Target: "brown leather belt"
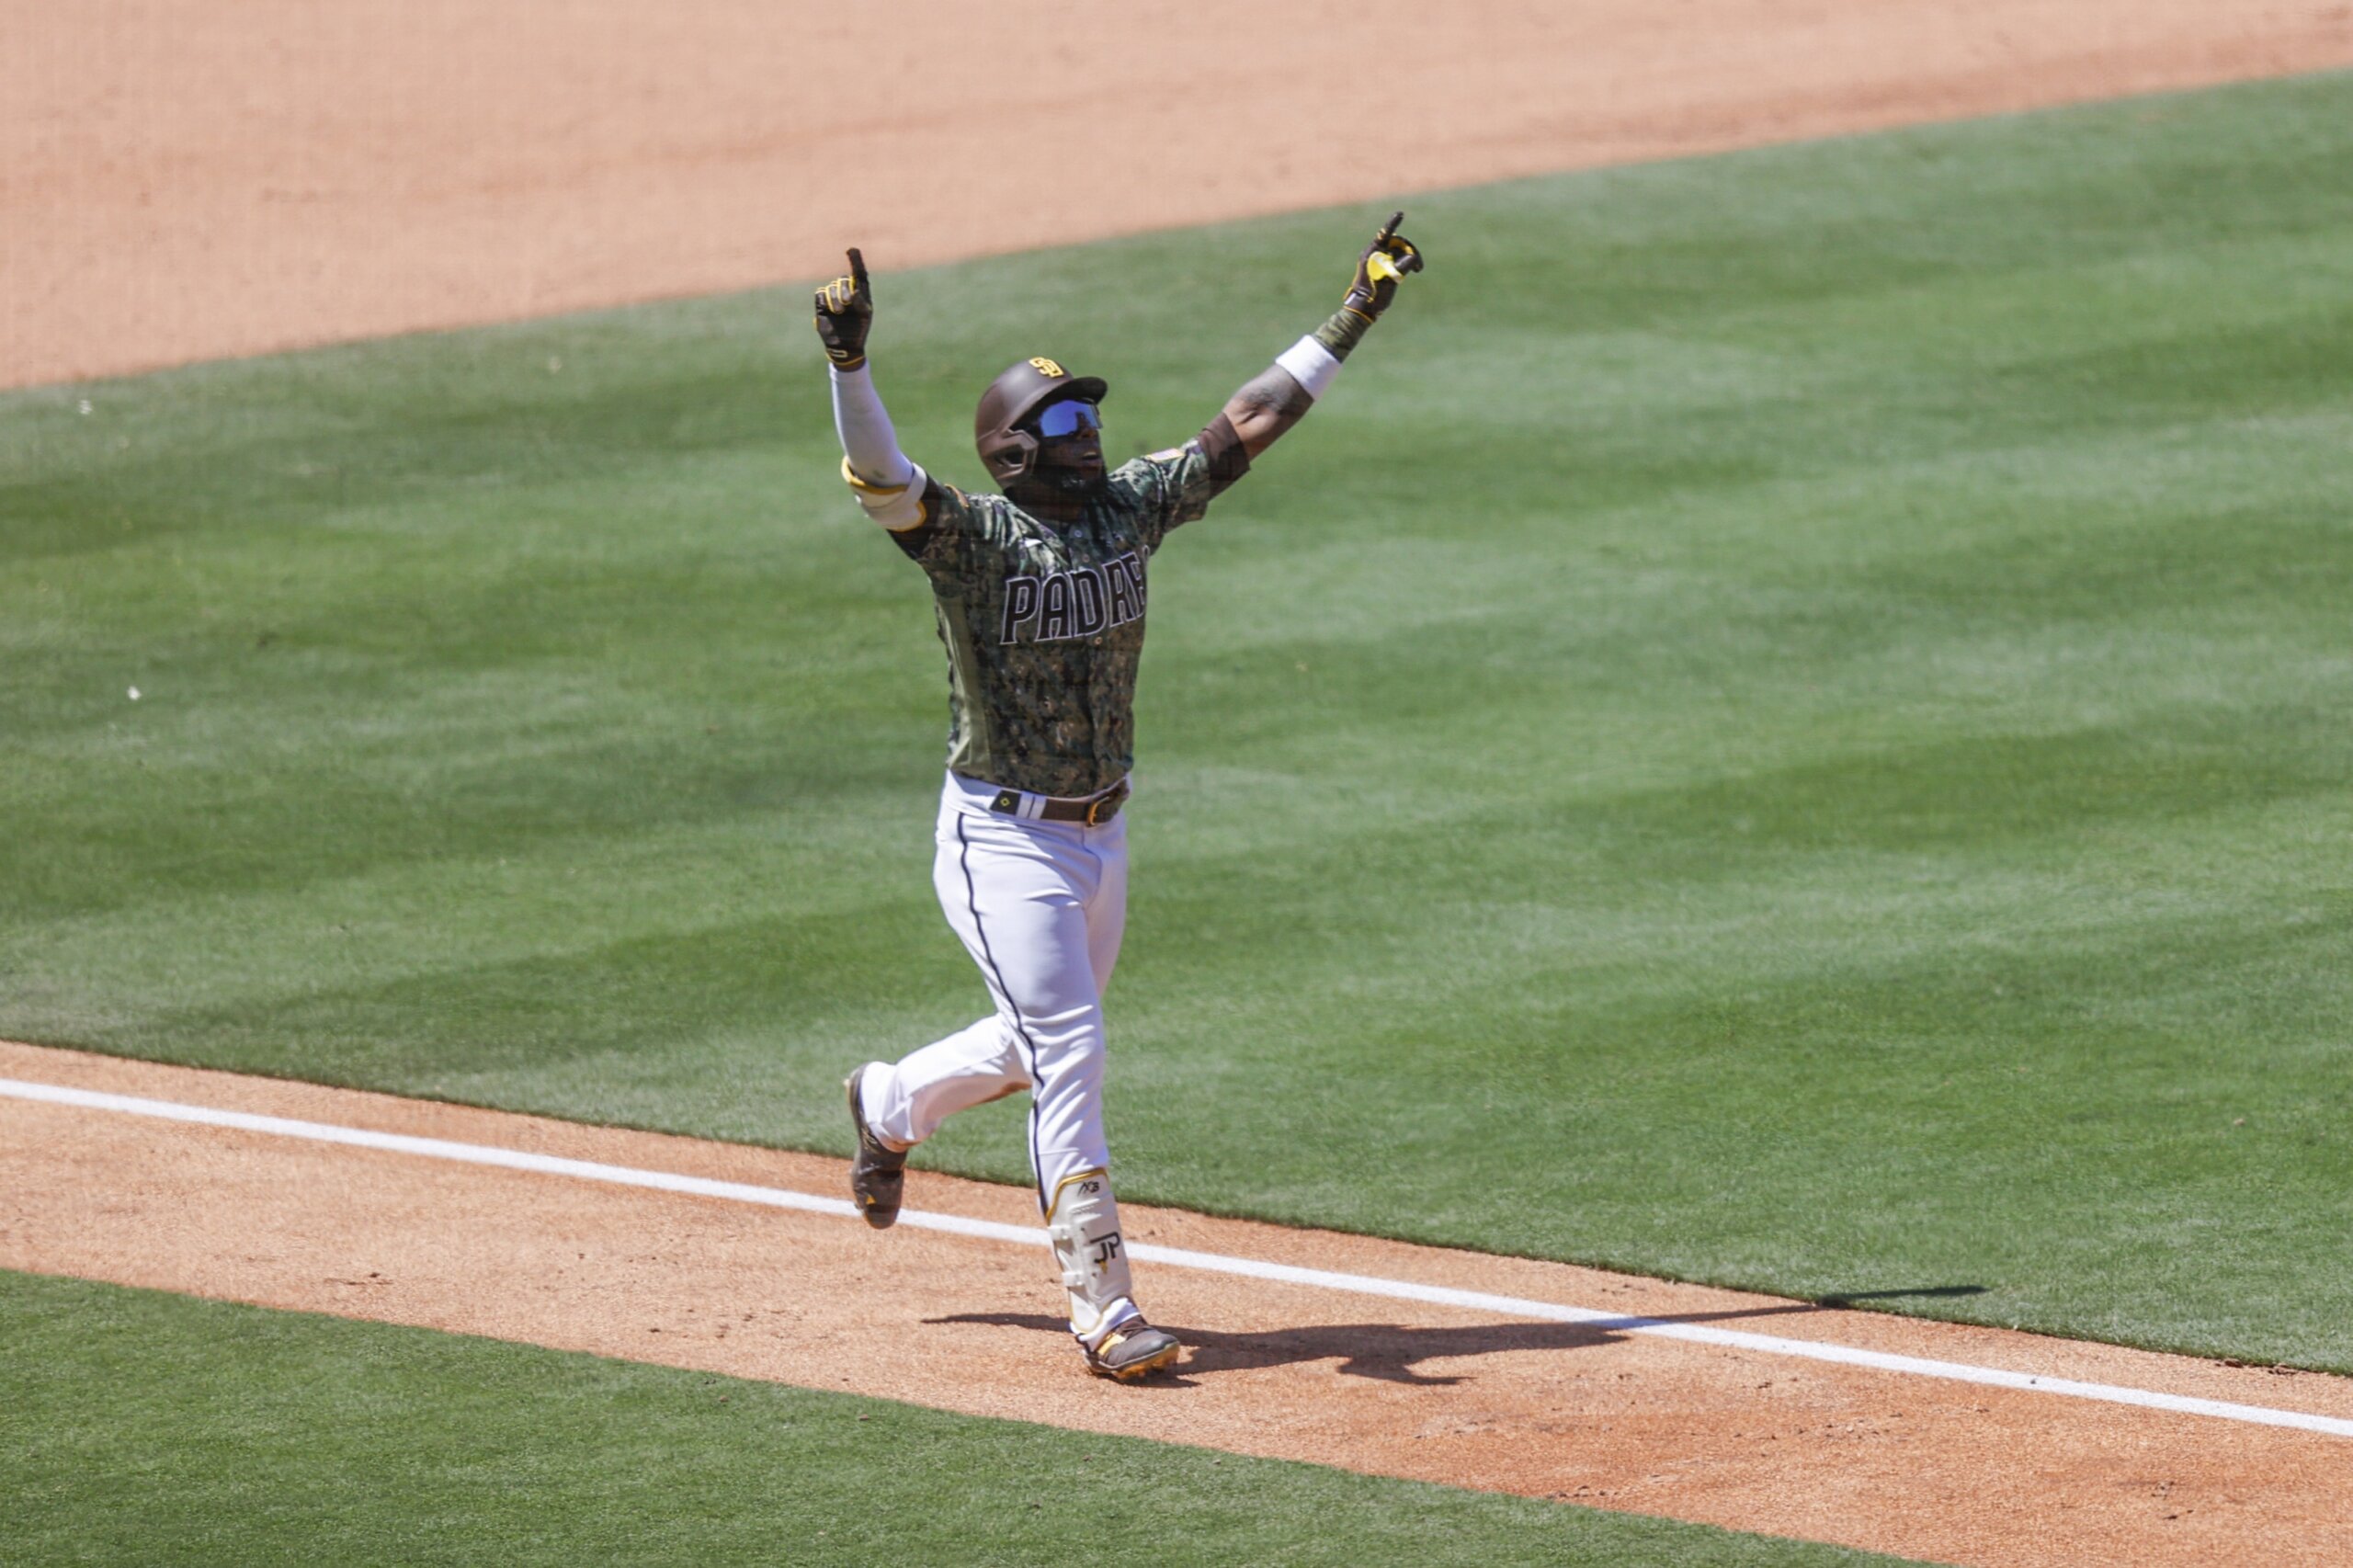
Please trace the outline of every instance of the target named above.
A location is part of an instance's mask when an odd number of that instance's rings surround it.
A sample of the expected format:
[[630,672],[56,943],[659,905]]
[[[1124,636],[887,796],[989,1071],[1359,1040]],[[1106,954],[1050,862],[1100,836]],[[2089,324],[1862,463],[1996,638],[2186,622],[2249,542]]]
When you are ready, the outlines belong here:
[[[1082,823],[1089,826],[1099,826],[1114,819],[1131,792],[1128,783],[1124,780],[1093,798],[1043,798],[1032,820]],[[1002,789],[990,802],[991,812],[1022,818],[1023,791]]]

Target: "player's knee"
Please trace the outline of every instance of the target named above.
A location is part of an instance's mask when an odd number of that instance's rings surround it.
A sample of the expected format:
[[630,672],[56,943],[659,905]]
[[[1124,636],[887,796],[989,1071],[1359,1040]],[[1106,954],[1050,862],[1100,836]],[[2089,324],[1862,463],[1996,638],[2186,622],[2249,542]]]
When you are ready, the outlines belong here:
[[1041,1086],[1057,1085],[1078,1081],[1099,1082],[1106,1053],[1106,1040],[1099,1010],[1090,1010],[1087,1016],[1076,1018],[1061,1027],[1036,1027],[1032,1028],[1034,1075]]

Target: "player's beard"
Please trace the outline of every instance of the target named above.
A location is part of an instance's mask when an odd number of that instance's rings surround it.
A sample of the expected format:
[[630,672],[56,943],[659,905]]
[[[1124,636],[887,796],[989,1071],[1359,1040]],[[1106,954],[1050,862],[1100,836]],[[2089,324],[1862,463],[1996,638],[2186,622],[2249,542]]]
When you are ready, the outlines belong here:
[[1086,469],[1042,462],[1030,472],[1007,484],[1006,495],[1023,509],[1051,522],[1073,521],[1082,517],[1089,504],[1101,498],[1108,490],[1108,474],[1098,469]]

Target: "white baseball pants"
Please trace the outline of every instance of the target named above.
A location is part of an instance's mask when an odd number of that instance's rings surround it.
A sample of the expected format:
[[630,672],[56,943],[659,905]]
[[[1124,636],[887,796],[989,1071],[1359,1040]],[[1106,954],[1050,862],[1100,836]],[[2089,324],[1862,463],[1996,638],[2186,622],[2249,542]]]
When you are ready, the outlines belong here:
[[1108,1166],[1102,1117],[1105,1033],[1102,1004],[1123,936],[1127,884],[1124,813],[1101,826],[1029,820],[989,811],[997,788],[949,774],[938,821],[935,886],[947,919],[975,960],[995,1004],[995,1013],[892,1064],[866,1068],[859,1093],[869,1125],[883,1141],[908,1147],[925,1141],[950,1114],[1028,1088],[1034,1094],[1028,1135],[1043,1211],[1065,1179]]

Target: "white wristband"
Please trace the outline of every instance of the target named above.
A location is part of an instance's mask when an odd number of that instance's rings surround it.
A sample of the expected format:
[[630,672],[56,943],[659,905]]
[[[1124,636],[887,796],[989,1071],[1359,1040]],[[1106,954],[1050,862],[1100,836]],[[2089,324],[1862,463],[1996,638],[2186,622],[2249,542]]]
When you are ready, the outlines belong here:
[[1319,399],[1340,370],[1343,362],[1313,335],[1302,338],[1275,360],[1275,365],[1288,372],[1313,399]]

